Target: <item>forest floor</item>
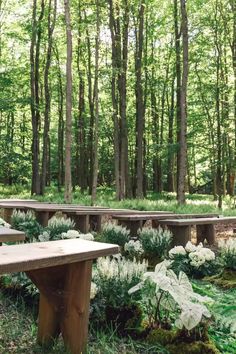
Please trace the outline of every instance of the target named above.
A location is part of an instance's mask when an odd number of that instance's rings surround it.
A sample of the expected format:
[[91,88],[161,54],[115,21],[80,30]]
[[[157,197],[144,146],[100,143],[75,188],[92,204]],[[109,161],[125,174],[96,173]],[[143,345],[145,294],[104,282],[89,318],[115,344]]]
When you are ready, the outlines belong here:
[[[1,293],[0,296],[0,354],[21,354],[25,353],[32,354],[59,354],[66,353],[61,337],[57,342],[53,348],[48,350],[41,348],[35,344],[35,340],[37,331],[37,320],[36,309],[31,307],[22,296],[14,297]],[[225,198],[222,210],[217,209],[217,203],[213,200],[212,196],[204,195],[197,195],[187,196],[187,204],[180,208],[175,201],[175,195],[164,193],[162,195],[152,194],[148,194],[147,198],[142,200],[127,200],[119,202],[115,201],[114,192],[109,189],[100,189],[98,192],[97,204],[111,207],[136,209],[143,210],[167,210],[179,213],[202,213],[212,212],[227,215],[236,216],[236,210],[234,200]],[[236,288],[227,291],[223,291],[208,283],[200,282],[196,282],[195,287],[201,293],[212,297],[216,300],[213,310],[216,320],[211,327],[210,334],[221,353],[227,354],[236,353],[236,340],[235,336],[230,334],[227,326],[232,322],[228,311],[235,307]],[[90,329],[90,333],[88,354],[156,354],[160,353],[167,354],[166,349],[155,346],[151,346],[141,342],[133,341],[128,338],[118,338],[114,330],[108,328],[106,332],[100,332]],[[0,199],[13,198],[30,198],[30,192],[19,186],[8,187],[0,186]],[[47,201],[63,203],[63,193],[59,193],[56,188],[50,188],[44,197],[36,198],[41,201]],[[233,232],[234,224],[225,226],[223,225],[217,225],[217,238],[226,238],[232,236],[236,236]],[[77,203],[86,205],[90,205],[90,197],[86,194],[82,194],[76,190],[74,194],[73,203]]]

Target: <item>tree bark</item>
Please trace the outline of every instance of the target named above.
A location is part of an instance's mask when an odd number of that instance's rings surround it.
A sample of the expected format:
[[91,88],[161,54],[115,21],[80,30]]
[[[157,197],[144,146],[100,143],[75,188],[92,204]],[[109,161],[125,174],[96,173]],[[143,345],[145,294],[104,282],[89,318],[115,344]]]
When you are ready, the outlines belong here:
[[65,12],[66,29],[67,49],[66,75],[66,123],[65,146],[65,189],[64,198],[66,203],[72,203],[72,189],[71,166],[71,156],[72,134],[72,40],[71,25],[70,4],[70,0],[64,0]]

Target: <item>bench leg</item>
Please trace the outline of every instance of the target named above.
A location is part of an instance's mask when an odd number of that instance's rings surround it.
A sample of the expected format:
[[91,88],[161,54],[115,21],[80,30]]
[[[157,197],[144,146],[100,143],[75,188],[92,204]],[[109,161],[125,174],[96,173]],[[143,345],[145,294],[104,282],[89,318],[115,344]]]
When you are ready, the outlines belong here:
[[51,345],[61,331],[65,345],[71,354],[78,354],[85,353],[87,340],[89,314],[90,292],[92,269],[92,261],[84,261],[82,262],[74,263],[61,266],[45,268],[31,271],[26,273],[29,277],[38,288],[40,292],[39,321],[38,328],[38,343],[47,347]]
[[80,232],[85,234],[89,232],[90,227],[89,222],[89,215],[71,215],[70,218],[75,222],[75,226]]
[[188,241],[191,241],[191,226],[188,225],[184,226],[171,226],[169,225],[168,227],[170,231],[171,231],[173,235],[173,239],[172,244],[173,246],[180,245],[185,246]]
[[49,214],[49,212],[47,211],[35,211],[36,219],[40,225],[42,225],[44,227],[48,226]]
[[216,236],[215,233],[215,229],[214,225],[210,224],[206,225],[197,225],[196,230],[197,228],[197,243],[203,242],[201,243],[203,243],[205,239],[206,239],[209,245],[211,245],[215,243]]
[[13,213],[13,209],[11,209],[5,208],[3,212],[3,218],[6,222],[10,224],[11,222],[11,218]]
[[138,230],[142,228],[143,224],[143,221],[138,220],[128,221],[129,220],[125,221],[121,220],[117,223],[120,225],[127,228],[129,231],[130,229],[130,237],[137,237],[138,233]]
[[89,219],[90,229],[90,230],[98,232],[101,232],[102,226],[102,216],[100,215],[90,215]]

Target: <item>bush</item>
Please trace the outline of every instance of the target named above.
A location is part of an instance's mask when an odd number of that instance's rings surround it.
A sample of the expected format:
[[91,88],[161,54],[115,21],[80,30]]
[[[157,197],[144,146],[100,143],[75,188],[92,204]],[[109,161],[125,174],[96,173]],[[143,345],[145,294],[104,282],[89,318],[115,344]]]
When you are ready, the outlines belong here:
[[129,242],[124,245],[124,247],[125,255],[126,255],[131,259],[136,258],[138,261],[141,258],[144,252],[144,250],[140,241],[139,240],[135,241],[134,240],[130,240]]
[[227,240],[220,240],[219,243],[220,252],[220,256],[223,261],[225,268],[233,270],[236,270],[236,239],[231,238]]
[[40,224],[37,221],[33,212],[29,211],[25,212],[14,210],[11,219],[11,224],[12,228],[17,230],[22,231],[26,234],[26,241],[31,242],[36,238],[38,237],[41,232],[42,228]]
[[146,228],[146,227],[138,231],[138,233],[142,246],[147,257],[157,257],[161,259],[165,257],[166,256],[172,240],[172,235],[170,231],[168,230],[163,230],[160,226],[158,229],[150,228]]
[[203,247],[201,242],[197,247],[189,241],[184,248],[183,246],[176,246],[169,251],[169,257],[172,261],[172,268],[177,274],[182,271],[186,273],[189,276],[198,277],[202,277],[212,275],[218,271],[219,265],[215,259],[215,253],[208,248]]
[[125,228],[125,227],[111,223],[106,223],[108,224],[105,224],[102,230],[102,234],[101,236],[103,241],[107,243],[117,244],[122,247],[124,247],[125,243],[128,242],[130,235],[130,231]]
[[142,263],[135,261],[127,260],[120,255],[112,258],[107,257],[98,259],[96,268],[95,269],[93,277],[93,281],[96,283],[98,290],[97,296],[104,299],[107,306],[111,306],[116,307],[125,306],[131,304],[131,299],[128,294],[128,290],[138,282],[141,278],[143,274],[147,269],[147,262],[143,261]]
[[75,228],[75,224],[74,221],[69,218],[67,218],[54,216],[49,220],[48,225],[45,229],[49,236],[49,239],[52,240],[62,239],[63,237],[62,233],[63,234],[67,233],[69,230],[73,230]]

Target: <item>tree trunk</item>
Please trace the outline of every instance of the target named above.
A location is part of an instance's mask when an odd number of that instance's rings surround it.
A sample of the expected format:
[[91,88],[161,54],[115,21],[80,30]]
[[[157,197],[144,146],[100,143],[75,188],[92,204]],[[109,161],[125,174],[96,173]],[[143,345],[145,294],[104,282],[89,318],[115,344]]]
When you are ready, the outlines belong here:
[[70,4],[70,0],[64,0],[65,12],[66,29],[67,49],[66,75],[66,124],[65,147],[65,189],[64,198],[66,203],[72,203],[72,190],[71,167],[71,156],[72,134],[72,38],[71,27]]
[[138,18],[139,21],[136,38],[136,45],[135,64],[136,82],[135,86],[136,102],[136,176],[137,180],[136,195],[137,198],[143,198],[143,146],[144,124],[144,101],[143,97],[142,76],[142,61],[143,51],[144,29],[144,20],[145,4],[141,2],[140,6]]
[[47,165],[49,154],[49,131],[50,125],[51,93],[49,87],[49,77],[51,62],[52,52],[52,48],[53,34],[55,26],[56,18],[57,4],[57,0],[54,0],[53,13],[52,12],[52,0],[49,0],[48,11],[48,39],[47,54],[45,67],[44,78],[44,88],[45,104],[44,121],[43,144],[42,166],[41,187],[41,193],[43,196],[45,188],[47,177],[47,173],[48,163]]
[[99,54],[100,30],[100,26],[99,7],[98,0],[96,0],[96,34],[95,55],[95,70],[94,91],[95,110],[94,131],[94,135],[93,156],[94,165],[93,168],[92,191],[91,200],[91,205],[94,205],[96,201],[97,188],[98,170],[98,139],[99,117],[99,93],[98,82],[99,60]]
[[182,21],[181,25],[183,46],[183,59],[182,80],[181,84],[180,107],[180,111],[181,115],[180,124],[179,157],[178,181],[177,192],[177,199],[179,204],[185,204],[185,183],[187,168],[187,143],[186,139],[187,121],[187,92],[188,70],[188,21],[186,7],[186,0],[181,0],[181,9]]

